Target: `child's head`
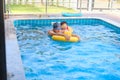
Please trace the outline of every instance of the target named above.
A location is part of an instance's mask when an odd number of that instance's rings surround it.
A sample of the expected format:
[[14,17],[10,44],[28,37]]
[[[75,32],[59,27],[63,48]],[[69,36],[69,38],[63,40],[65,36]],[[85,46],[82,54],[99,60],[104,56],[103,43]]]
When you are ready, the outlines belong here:
[[60,32],[61,28],[60,29],[60,24],[56,22],[56,23],[53,24],[53,31],[56,33]]
[[62,22],[61,23],[61,28],[62,30],[66,30],[68,26],[67,24],[68,23],[64,21]]

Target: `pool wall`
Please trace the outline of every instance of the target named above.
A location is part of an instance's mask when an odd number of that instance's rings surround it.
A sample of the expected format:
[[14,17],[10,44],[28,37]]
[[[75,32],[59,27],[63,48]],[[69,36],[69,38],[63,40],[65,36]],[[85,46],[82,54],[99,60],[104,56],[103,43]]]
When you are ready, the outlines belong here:
[[68,19],[33,19],[19,20],[15,20],[14,23],[15,28],[16,27],[22,25],[24,26],[25,25],[40,26],[47,26],[51,25],[52,22],[58,22],[65,21],[69,24],[73,24],[86,25],[98,25],[96,24],[105,25],[107,27],[111,28],[115,30],[117,31],[115,32],[119,32],[120,30],[120,26],[117,25],[117,26],[108,22],[101,19],[93,18],[85,18],[79,19],[81,18],[73,19],[75,18],[72,18]]

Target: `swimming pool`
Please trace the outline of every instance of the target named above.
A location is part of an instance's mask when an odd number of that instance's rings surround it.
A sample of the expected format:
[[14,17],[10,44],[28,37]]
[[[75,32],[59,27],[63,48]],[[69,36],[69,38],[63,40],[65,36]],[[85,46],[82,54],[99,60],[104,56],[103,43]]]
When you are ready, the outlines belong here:
[[[87,19],[50,19],[30,20],[15,20],[14,24],[16,28],[17,37],[21,55],[22,60],[24,67],[26,78],[26,80],[120,80],[120,28],[102,20],[98,19],[89,19],[85,18]],[[67,21],[70,26],[74,29],[74,33],[78,34],[81,38],[81,41],[76,43],[62,42],[54,41],[47,35],[47,31],[52,28],[51,23],[56,21]]]

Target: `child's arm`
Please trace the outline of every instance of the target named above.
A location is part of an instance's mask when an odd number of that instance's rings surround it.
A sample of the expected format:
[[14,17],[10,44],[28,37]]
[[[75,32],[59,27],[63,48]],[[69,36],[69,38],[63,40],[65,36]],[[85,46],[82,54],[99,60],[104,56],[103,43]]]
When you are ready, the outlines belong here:
[[66,30],[61,30],[61,33],[64,33],[65,31]]
[[57,33],[54,35],[64,36],[66,40],[70,40],[70,37],[68,35],[61,33]]
[[69,40],[71,38],[67,35],[62,33],[55,33],[55,32],[51,30],[47,32],[49,33],[48,34],[51,36],[56,35],[60,36],[64,36],[66,40]]

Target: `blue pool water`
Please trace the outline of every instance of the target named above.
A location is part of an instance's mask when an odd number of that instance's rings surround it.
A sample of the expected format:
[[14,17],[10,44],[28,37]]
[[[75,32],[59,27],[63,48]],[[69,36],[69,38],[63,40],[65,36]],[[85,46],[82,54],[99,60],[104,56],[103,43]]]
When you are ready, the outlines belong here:
[[[39,21],[41,20],[36,20],[39,24],[33,20],[29,21],[27,19],[25,24],[25,20],[17,21],[15,23],[17,35],[18,42],[20,50],[22,60],[24,67],[26,78],[26,80],[120,80],[120,28],[118,28],[106,22],[98,20],[92,20],[90,21],[86,19],[83,23],[77,22],[70,24],[69,25],[74,29],[74,33],[79,35],[81,37],[81,41],[76,43],[62,42],[53,41],[47,34],[47,31],[51,29],[52,27],[51,25],[46,23],[44,24],[40,24]],[[70,23],[70,21],[67,22]]]

